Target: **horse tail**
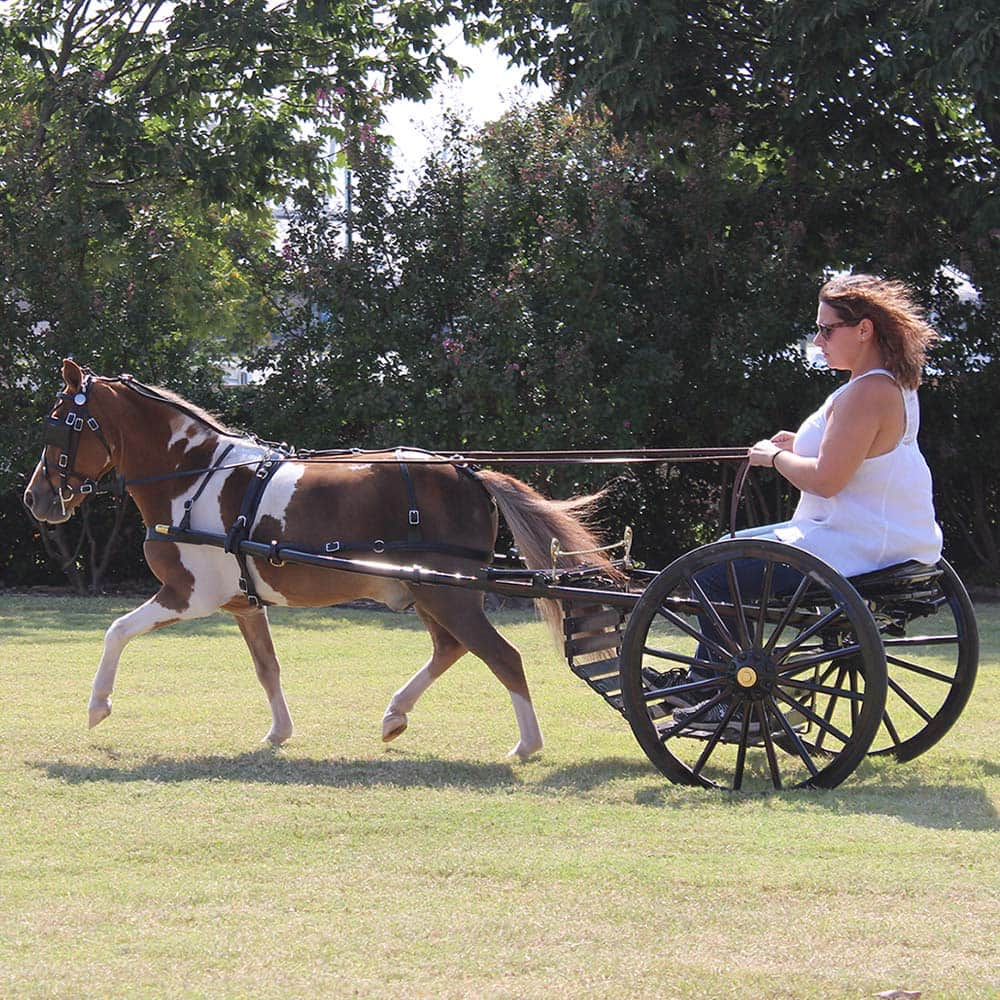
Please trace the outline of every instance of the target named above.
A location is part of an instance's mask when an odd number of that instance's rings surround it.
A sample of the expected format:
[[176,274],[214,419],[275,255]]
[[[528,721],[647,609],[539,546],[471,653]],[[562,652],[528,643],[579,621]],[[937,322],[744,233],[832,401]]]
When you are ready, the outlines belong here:
[[[527,484],[509,475],[489,470],[477,470],[477,476],[494,499],[509,528],[521,557],[529,569],[552,569],[551,544],[554,537],[565,552],[586,551],[586,555],[560,555],[556,563],[557,569],[583,565],[598,565],[614,579],[625,579],[603,552],[589,552],[602,544],[592,527],[596,507],[604,497],[606,491],[560,500],[546,498]],[[548,624],[559,649],[563,646],[562,622],[564,615],[563,603],[554,599],[539,599],[538,603],[542,616]]]

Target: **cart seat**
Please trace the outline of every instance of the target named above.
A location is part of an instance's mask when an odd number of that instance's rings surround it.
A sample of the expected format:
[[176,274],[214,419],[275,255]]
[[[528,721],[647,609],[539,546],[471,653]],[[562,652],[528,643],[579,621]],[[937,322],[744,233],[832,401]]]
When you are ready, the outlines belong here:
[[903,596],[916,598],[928,590],[936,591],[936,583],[942,572],[939,565],[925,564],[915,560],[909,560],[904,562],[870,572],[851,577],[850,582],[862,597],[872,600]]

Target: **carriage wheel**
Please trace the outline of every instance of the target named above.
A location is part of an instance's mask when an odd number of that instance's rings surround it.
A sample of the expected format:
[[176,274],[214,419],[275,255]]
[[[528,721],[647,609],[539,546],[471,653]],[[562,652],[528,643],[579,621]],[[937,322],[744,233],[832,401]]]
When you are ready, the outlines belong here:
[[[866,606],[849,582],[824,562],[799,549],[769,540],[733,539],[701,547],[677,559],[649,584],[629,618],[621,653],[621,685],[625,711],[636,738],[654,765],[674,782],[735,790],[792,787],[834,787],[846,778],[864,757],[880,725],[886,696],[885,658],[878,631]],[[710,600],[702,587],[706,570],[728,582],[730,601]],[[736,569],[746,559],[760,560],[763,566],[755,587],[738,581]],[[671,699],[686,698],[699,706],[680,721],[673,719]],[[668,670],[693,667],[704,677],[678,686]]]
[[898,624],[900,618],[891,607],[876,613],[876,621],[883,636],[888,672],[888,692],[881,726],[872,745],[871,754],[895,756],[899,761],[907,761],[923,753],[940,740],[961,714],[972,692],[978,665],[979,640],[975,614],[972,603],[959,577],[946,561],[940,560],[942,573],[938,580],[940,605],[935,613],[922,617],[910,617],[903,630]]

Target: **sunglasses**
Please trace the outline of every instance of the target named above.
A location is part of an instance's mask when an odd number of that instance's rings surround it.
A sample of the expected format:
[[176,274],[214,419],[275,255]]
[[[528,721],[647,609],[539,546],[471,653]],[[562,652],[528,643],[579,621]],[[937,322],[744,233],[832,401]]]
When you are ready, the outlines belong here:
[[845,321],[829,324],[816,323],[816,333],[822,341],[828,342],[836,329],[843,327],[855,327],[859,325],[862,320],[854,321]]

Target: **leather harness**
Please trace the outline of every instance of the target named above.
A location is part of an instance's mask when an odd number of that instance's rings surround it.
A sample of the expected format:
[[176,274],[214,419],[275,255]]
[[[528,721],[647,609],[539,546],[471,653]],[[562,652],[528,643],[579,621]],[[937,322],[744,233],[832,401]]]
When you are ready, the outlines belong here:
[[[355,552],[369,552],[375,554],[407,552],[440,553],[484,563],[490,560],[493,552],[442,542],[431,542],[424,540],[421,528],[421,518],[412,476],[407,465],[402,459],[402,452],[398,449],[399,466],[407,492],[409,505],[407,513],[407,540],[389,540],[353,541],[338,539],[327,542],[322,548],[317,548],[271,540],[268,561],[277,568],[283,566],[282,548],[293,548],[297,551],[324,554]],[[252,606],[259,607],[271,604],[259,596],[249,569],[248,558],[240,544],[249,540],[264,493],[272,478],[285,461],[295,460],[294,452],[280,448],[270,448],[259,462],[243,496],[239,513],[226,534],[224,551],[235,556],[239,566],[239,588]],[[185,503],[185,514],[177,529],[183,533],[190,528],[191,508],[203,491],[213,472],[219,468],[231,449],[231,444],[207,474],[195,495]],[[152,528],[147,528],[146,540],[165,540]],[[472,469],[459,466],[458,470],[479,481]]]
[[[367,457],[368,453],[359,449],[297,452],[287,446],[253,440],[268,449],[259,461],[242,499],[240,512],[226,534],[224,549],[236,557],[240,571],[239,587],[254,607],[266,604],[257,593],[241,543],[249,539],[265,489],[278,469],[287,461],[303,462],[364,456],[365,461],[382,463],[396,461],[407,493],[406,540],[330,540],[320,549],[271,540],[268,559],[274,566],[282,566],[282,548],[324,555],[364,552],[376,554],[410,552],[441,553],[485,564],[491,560],[493,553],[444,542],[424,541],[414,481],[401,449],[397,449],[392,459]],[[95,481],[74,471],[83,428],[91,429],[111,458],[111,449],[96,418],[89,413],[88,396],[94,380],[116,382],[141,395],[165,403],[192,418],[200,415],[126,374],[111,378],[100,377],[84,366],[84,380],[76,392],[58,392],[56,404],[70,398],[75,406],[64,417],[48,416],[44,424],[42,470],[48,479],[47,446],[59,448],[59,498],[63,506],[76,494],[108,492],[121,498],[129,486],[188,476],[204,476],[194,495],[184,503],[184,515],[171,537],[179,541],[190,531],[192,543],[198,539],[190,527],[192,509],[217,471],[248,466],[246,462],[223,464],[233,447],[230,443],[210,468],[182,470],[127,481],[120,475],[110,489],[100,490]],[[702,448],[581,452],[470,452],[446,456],[422,451],[428,464],[447,464],[480,482],[473,460],[487,461],[493,464],[571,464],[728,460],[743,460],[732,499],[731,526],[734,530],[736,510],[749,467],[744,448]],[[153,528],[147,527],[146,540],[165,540]],[[481,487],[495,507],[495,500],[485,486]],[[74,479],[81,480],[77,488],[71,484]]]

